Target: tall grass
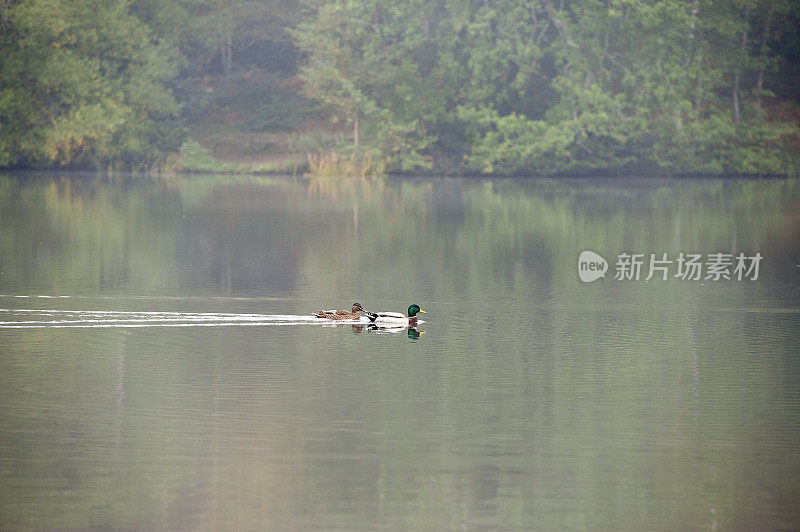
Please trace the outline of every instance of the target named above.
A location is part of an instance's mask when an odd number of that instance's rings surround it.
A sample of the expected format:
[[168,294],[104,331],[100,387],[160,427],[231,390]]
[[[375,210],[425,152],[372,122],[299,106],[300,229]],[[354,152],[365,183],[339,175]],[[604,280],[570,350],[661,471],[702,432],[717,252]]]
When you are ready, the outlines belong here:
[[377,178],[383,176],[385,169],[385,162],[379,158],[375,158],[369,153],[344,155],[331,149],[328,153],[307,153],[308,171],[306,177],[319,179],[348,177],[363,178]]

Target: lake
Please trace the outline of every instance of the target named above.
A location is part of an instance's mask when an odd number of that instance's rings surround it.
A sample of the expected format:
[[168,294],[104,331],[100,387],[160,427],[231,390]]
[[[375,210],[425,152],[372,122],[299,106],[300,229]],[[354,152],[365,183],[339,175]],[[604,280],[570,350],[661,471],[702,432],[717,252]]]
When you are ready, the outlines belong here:
[[[402,178],[308,181],[301,178],[197,176],[161,180],[38,173],[0,175],[0,528],[256,529],[507,529],[582,530],[799,529],[800,515],[800,184],[797,180],[720,179],[528,179]],[[349,307],[357,300],[369,310],[404,311],[415,302],[428,312],[416,329],[376,330],[355,323],[329,324],[309,317],[314,310]],[[578,261],[583,251],[593,251],[591,273],[605,275],[585,283]]]

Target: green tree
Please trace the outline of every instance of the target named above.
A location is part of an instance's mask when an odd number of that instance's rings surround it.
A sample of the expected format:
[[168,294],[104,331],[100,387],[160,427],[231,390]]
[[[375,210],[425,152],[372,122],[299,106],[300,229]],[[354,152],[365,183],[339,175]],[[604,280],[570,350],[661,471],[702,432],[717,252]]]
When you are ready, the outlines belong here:
[[548,110],[545,119],[538,121],[513,113],[504,115],[491,109],[467,109],[461,114],[479,133],[468,160],[471,166],[483,170],[552,172],[581,168],[612,168],[634,163],[642,167],[659,166],[673,171],[782,172],[790,165],[791,155],[779,142],[798,131],[795,124],[755,113],[753,75],[756,68],[768,68],[773,61],[763,37],[757,54],[750,45],[750,18],[767,3],[699,1],[689,4],[665,1],[648,3],[615,0],[578,2],[547,10],[556,32],[545,53],[552,57],[557,70],[550,83],[560,97]]
[[178,110],[177,103],[165,84],[176,72],[177,56],[169,46],[156,40],[148,27],[130,13],[127,3],[96,0],[24,0],[8,7],[2,30],[0,94],[0,165],[47,160],[64,165],[92,165],[98,168],[112,167],[131,168],[151,167],[176,146],[178,133],[171,123]]
[[669,172],[797,172],[800,135],[797,121],[800,75],[796,56],[800,3],[792,0],[501,0],[302,0],[0,0],[0,166],[48,163],[138,168],[154,166],[181,143],[183,124],[229,141],[230,133],[290,130],[306,117],[330,119],[345,149],[382,155],[391,171],[475,171],[491,173],[551,173],[599,169],[658,170]]
[[764,111],[765,74],[775,69],[780,58],[769,48],[781,32],[774,21],[786,19],[795,8],[781,0],[714,0],[637,2],[630,0],[502,0],[491,2],[402,0],[397,2],[333,0],[323,3],[295,35],[308,57],[302,71],[309,95],[326,105],[337,118],[354,126],[371,132],[368,142],[383,152],[395,169],[431,168],[436,160],[484,172],[526,172],[543,173],[600,168],[663,168],[669,171],[783,172],[790,168],[795,155],[785,148],[788,139],[798,131],[795,123]]
[[[381,1],[360,2],[336,0],[322,4],[308,22],[300,26],[295,34],[298,44],[308,57],[301,71],[309,95],[327,106],[335,120],[353,125],[353,143],[360,143],[358,129],[367,131],[368,146],[379,149],[396,170],[432,169],[435,160],[451,166],[459,164],[465,148],[464,128],[456,113],[457,107],[466,103],[492,101],[501,103],[513,100],[523,91],[528,72],[539,54],[536,43],[544,31],[540,14],[506,0],[474,7],[471,2],[462,0],[440,0],[433,2],[416,0],[388,3]],[[527,37],[532,30],[539,35],[532,40]]]

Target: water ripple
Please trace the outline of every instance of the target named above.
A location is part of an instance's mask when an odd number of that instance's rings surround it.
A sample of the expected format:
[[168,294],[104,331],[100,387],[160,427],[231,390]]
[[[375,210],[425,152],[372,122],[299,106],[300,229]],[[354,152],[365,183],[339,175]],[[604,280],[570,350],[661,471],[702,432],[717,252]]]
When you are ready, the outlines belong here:
[[[100,328],[171,327],[207,327],[240,326],[295,325],[304,324],[330,324],[330,322],[311,316],[241,313],[217,313],[93,311],[22,309],[0,309],[0,328]],[[346,323],[359,323],[354,320]]]

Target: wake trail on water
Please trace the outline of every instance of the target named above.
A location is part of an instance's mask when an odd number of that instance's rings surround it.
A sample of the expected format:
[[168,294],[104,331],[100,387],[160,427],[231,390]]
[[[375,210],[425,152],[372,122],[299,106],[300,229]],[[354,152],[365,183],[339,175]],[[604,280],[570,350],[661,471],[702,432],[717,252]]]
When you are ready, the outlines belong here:
[[330,324],[331,322],[308,315],[290,315],[222,313],[156,312],[102,311],[51,310],[29,309],[0,309],[0,329],[45,328],[132,328],[155,327],[210,327],[243,326],[295,325],[308,324]]

